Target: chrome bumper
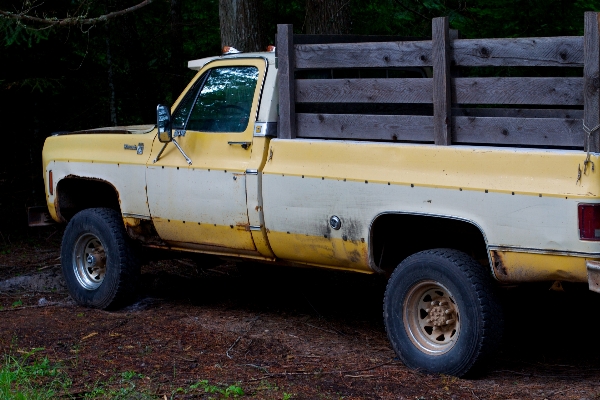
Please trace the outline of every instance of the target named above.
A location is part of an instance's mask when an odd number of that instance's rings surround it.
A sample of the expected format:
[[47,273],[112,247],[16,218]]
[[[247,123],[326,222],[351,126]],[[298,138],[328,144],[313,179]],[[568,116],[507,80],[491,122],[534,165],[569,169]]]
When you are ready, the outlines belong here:
[[592,291],[600,293],[600,262],[596,261],[586,261],[589,289]]

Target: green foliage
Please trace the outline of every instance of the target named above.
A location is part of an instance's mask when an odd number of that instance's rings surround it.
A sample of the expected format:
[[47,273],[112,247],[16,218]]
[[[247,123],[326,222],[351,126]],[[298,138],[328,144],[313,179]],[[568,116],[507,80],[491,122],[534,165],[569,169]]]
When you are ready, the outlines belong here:
[[13,46],[17,46],[30,48],[34,45],[49,38],[50,30],[46,29],[34,29],[14,20],[4,17],[0,17],[0,37],[4,38],[4,47]]
[[35,353],[44,349],[36,349],[25,353],[18,357],[11,355],[4,355],[2,358],[2,366],[0,370],[0,398],[8,400],[35,399],[50,399],[54,398],[62,393],[71,386],[71,380],[62,372],[58,366],[52,365],[46,357],[39,359],[34,358]]
[[[226,385],[216,385],[210,384],[208,380],[201,380],[191,385],[186,389],[182,388],[178,388],[174,391],[173,395],[181,393],[186,394],[193,393],[197,393],[198,391],[202,391],[209,394],[217,394],[219,399],[228,398],[237,398],[245,395],[245,393],[241,386],[234,384],[228,386]],[[210,399],[215,397],[209,396]]]

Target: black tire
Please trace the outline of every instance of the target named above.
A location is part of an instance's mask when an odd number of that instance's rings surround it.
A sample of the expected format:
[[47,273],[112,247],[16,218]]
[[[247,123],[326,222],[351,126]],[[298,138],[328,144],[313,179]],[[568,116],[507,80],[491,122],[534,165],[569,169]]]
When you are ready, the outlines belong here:
[[126,305],[134,299],[136,292],[140,274],[140,265],[135,253],[131,242],[125,231],[124,226],[120,213],[116,210],[105,208],[94,208],[84,210],[76,214],[67,225],[63,238],[61,252],[61,261],[63,274],[70,294],[78,304],[88,307],[104,309],[115,309]]
[[384,298],[384,320],[388,337],[397,355],[408,367],[434,373],[441,373],[460,377],[470,372],[476,372],[489,355],[493,353],[502,338],[503,322],[501,307],[496,297],[493,281],[488,271],[465,253],[450,249],[435,249],[416,253],[400,263],[389,279]]

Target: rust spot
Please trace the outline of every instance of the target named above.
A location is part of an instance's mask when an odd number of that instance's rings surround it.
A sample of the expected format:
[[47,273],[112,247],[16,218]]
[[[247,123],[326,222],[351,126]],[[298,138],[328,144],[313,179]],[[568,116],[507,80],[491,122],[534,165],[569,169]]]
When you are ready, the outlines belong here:
[[248,223],[236,223],[236,228],[239,230],[246,231],[250,231],[250,224]]
[[262,206],[257,205],[255,208],[255,211],[259,212],[262,211]]
[[356,263],[360,262],[362,258],[360,252],[356,250],[352,250],[352,251],[348,253],[348,257],[351,262]]
[[508,275],[501,253],[493,250],[491,254],[493,265],[494,270],[497,276],[500,275],[506,276]]
[[167,244],[161,240],[159,236],[155,229],[152,221],[148,220],[143,220],[135,218],[123,218],[126,230],[128,234],[132,239],[137,240],[145,244],[159,245],[163,246]]
[[59,196],[55,196],[54,201],[54,206],[57,217],[58,218],[60,222],[65,223],[68,221],[62,216],[60,212],[59,201]]

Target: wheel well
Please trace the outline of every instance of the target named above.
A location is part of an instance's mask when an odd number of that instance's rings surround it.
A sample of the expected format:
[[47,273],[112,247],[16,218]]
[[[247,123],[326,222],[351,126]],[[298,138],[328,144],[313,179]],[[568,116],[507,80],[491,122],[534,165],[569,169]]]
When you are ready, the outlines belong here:
[[59,217],[64,221],[68,221],[78,212],[89,208],[104,207],[114,209],[120,212],[120,205],[118,193],[112,185],[104,181],[92,179],[80,178],[68,178],[68,177],[58,182],[56,191],[57,195],[56,200],[56,209]]
[[465,252],[481,264],[487,266],[489,265],[486,242],[485,238],[481,230],[475,225],[469,222],[444,217],[402,214],[383,214],[376,218],[372,225],[371,234],[373,262],[388,275],[392,273],[396,266],[409,255],[425,250],[437,248],[450,248]]

